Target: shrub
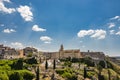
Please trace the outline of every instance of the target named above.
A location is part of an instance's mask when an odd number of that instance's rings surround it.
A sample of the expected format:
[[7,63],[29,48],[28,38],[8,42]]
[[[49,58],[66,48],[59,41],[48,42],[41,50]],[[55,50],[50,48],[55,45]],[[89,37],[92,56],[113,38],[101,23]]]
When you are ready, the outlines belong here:
[[0,80],[9,80],[9,79],[5,71],[0,71]]
[[105,68],[105,62],[104,61],[100,61],[99,64],[102,68]]
[[56,69],[56,73],[62,75],[65,71],[65,69]]
[[25,62],[28,64],[37,64],[37,59],[36,61],[35,57],[31,57],[33,58],[26,59]]
[[17,61],[13,62],[13,64],[11,66],[12,69],[19,70],[23,69],[23,59],[18,59]]
[[62,77],[67,78],[67,80],[77,80],[77,76],[74,74],[67,72],[66,72],[62,74]]
[[14,74],[12,74],[9,76],[9,80],[23,80],[23,78],[18,72],[14,72]]
[[72,63],[69,61],[68,61],[63,64],[66,66],[71,67]]

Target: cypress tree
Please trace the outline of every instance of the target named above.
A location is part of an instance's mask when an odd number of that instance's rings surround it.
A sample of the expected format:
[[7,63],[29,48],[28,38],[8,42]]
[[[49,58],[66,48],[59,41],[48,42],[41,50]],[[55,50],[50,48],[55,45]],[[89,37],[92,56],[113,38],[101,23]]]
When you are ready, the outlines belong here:
[[84,69],[84,80],[87,76],[87,71],[85,66]]
[[109,68],[108,71],[108,80],[111,80],[111,76]]
[[48,68],[48,63],[46,59],[45,66],[46,71]]
[[39,74],[40,73],[39,66],[37,67],[36,76],[36,80],[40,80],[39,77],[40,77]]
[[53,69],[56,69],[56,62],[54,58],[53,65]]

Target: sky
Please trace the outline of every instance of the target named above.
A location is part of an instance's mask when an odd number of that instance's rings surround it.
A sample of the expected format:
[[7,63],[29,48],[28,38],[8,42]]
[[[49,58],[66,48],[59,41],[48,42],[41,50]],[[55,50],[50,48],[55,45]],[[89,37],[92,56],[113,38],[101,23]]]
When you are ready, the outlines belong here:
[[42,51],[58,51],[60,47],[61,43],[62,44],[64,45],[64,49],[80,49],[80,51],[88,51],[86,50],[94,51],[98,51],[103,52],[107,55],[112,56],[120,56],[120,7],[119,2],[120,4],[120,0],[0,0],[0,44],[3,44],[17,49],[21,49],[28,46],[34,47]]

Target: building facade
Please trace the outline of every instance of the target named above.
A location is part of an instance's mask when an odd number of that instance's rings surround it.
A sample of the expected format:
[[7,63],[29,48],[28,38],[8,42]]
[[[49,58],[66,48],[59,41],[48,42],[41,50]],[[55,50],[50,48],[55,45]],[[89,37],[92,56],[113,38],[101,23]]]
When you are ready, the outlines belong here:
[[75,49],[65,50],[64,49],[63,45],[61,45],[59,51],[57,52],[43,52],[43,55],[46,56],[47,59],[62,59],[70,57],[73,58],[81,58],[82,56],[79,49]]

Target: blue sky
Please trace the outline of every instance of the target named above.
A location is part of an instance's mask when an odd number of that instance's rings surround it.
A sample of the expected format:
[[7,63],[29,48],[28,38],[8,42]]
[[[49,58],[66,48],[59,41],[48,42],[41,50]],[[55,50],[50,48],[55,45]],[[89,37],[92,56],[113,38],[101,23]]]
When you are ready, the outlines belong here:
[[120,56],[120,26],[120,4],[119,6],[120,0],[68,0],[18,0],[0,0],[0,44],[4,44],[13,47],[17,48],[17,49],[26,47],[27,46],[32,46],[44,51],[58,51],[61,44],[63,44],[66,50],[67,49],[79,49],[82,51],[88,51],[86,50],[95,51],[101,51],[105,53],[106,55],[115,56]]

